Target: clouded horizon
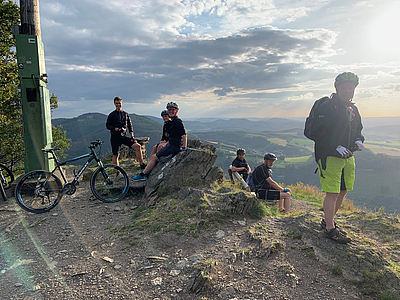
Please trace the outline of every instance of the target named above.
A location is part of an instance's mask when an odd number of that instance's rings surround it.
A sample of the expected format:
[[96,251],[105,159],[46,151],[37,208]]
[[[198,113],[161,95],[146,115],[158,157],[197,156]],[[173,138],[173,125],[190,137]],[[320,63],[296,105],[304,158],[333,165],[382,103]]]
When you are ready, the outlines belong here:
[[49,76],[48,89],[59,97],[59,108],[53,112],[53,117],[73,117],[89,112],[109,113],[114,109],[113,98],[119,95],[123,100],[123,109],[131,113],[157,116],[169,101],[176,101],[181,108],[179,114],[183,118],[220,117],[306,117],[314,100],[334,93],[333,82],[337,74],[346,71],[358,73],[360,80],[354,99],[363,117],[382,116],[400,116],[398,101],[400,93],[400,45],[397,30],[400,26],[400,1],[328,1],[306,0],[299,1],[237,0],[194,1],[186,0],[140,1],[40,0],[42,40],[45,47],[46,69]]

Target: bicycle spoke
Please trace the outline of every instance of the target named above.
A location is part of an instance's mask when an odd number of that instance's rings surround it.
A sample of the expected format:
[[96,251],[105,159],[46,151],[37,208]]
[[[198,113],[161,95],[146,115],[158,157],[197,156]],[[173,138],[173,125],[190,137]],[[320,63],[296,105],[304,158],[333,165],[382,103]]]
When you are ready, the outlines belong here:
[[99,199],[105,202],[115,202],[121,200],[125,195],[128,191],[129,180],[125,171],[121,167],[113,165],[104,165],[104,168],[98,168],[93,175],[91,179],[91,188],[94,195]]
[[16,197],[19,205],[26,210],[35,213],[41,213],[49,210],[58,204],[62,194],[62,186],[60,180],[56,177],[45,171],[34,171],[27,174],[21,179],[16,188]]

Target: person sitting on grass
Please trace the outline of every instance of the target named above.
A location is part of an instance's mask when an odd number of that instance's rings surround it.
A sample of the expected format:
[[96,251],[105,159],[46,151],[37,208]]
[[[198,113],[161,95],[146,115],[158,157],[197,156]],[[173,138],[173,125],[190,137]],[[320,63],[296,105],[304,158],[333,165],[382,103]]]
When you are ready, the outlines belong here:
[[290,189],[286,188],[283,188],[271,178],[272,174],[272,170],[271,169],[274,163],[277,159],[276,155],[272,153],[267,153],[264,157],[264,163],[256,168],[252,171],[252,176],[258,198],[268,200],[274,201],[278,201],[279,210],[281,214],[290,213],[290,208],[291,200]]
[[245,149],[241,148],[237,150],[237,156],[233,161],[231,166],[229,167],[228,172],[231,179],[232,184],[234,184],[233,175],[237,180],[241,181],[242,184],[244,188],[248,189],[247,179],[248,175],[251,171],[251,169],[244,158],[246,153]]

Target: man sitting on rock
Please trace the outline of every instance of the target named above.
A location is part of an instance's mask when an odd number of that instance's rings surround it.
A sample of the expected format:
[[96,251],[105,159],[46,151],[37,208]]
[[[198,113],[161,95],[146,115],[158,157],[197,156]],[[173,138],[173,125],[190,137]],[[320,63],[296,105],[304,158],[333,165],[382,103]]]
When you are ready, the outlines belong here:
[[167,127],[169,124],[169,123],[171,120],[168,114],[168,110],[164,110],[161,112],[161,116],[164,122],[163,129],[163,133],[160,141],[157,145],[153,146],[153,148],[151,152],[150,157],[154,154],[158,152],[163,147],[168,143],[167,132]]
[[258,198],[267,200],[278,201],[279,210],[281,214],[290,213],[290,201],[291,197],[290,193],[290,189],[281,187],[271,178],[272,174],[272,170],[271,169],[274,163],[277,159],[276,155],[272,153],[267,153],[264,157],[264,163],[256,168],[252,173],[252,176]]
[[171,155],[175,155],[180,152],[182,154],[186,151],[187,143],[187,137],[185,129],[182,121],[177,115],[179,108],[177,104],[173,102],[170,102],[167,104],[168,114],[171,119],[167,128],[166,136],[169,142],[159,151],[151,156],[148,164],[145,169],[141,173],[136,176],[132,177],[132,180],[137,181],[141,181],[146,180],[149,173],[153,169],[157,162],[160,157]]
[[237,150],[237,156],[233,161],[231,166],[229,167],[228,172],[232,182],[233,185],[234,183],[233,176],[238,180],[242,182],[242,184],[246,189],[248,188],[248,184],[246,182],[248,175],[251,171],[251,169],[244,158],[246,153],[245,149],[241,148]]

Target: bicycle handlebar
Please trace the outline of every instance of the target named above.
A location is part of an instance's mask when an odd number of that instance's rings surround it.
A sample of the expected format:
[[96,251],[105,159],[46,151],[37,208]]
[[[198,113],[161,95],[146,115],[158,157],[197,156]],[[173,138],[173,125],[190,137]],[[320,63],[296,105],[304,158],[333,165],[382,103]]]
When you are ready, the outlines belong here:
[[91,146],[88,147],[90,148],[94,148],[104,143],[104,141],[101,141],[99,138],[98,140],[90,142]]

